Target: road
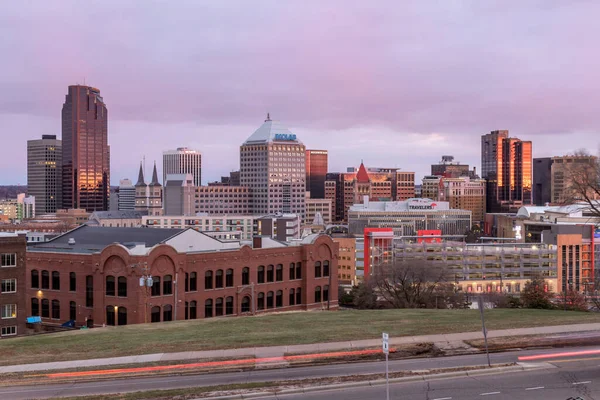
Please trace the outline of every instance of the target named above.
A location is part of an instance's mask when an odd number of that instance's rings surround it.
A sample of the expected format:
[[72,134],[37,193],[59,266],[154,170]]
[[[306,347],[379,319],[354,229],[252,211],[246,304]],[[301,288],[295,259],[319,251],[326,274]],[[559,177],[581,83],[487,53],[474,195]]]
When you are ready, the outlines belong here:
[[[0,387],[0,399],[22,400],[27,399],[42,399],[54,397],[79,396],[150,390],[159,390],[181,388],[267,381],[273,381],[340,376],[369,373],[383,373],[385,369],[385,362],[366,362],[305,367],[207,374],[120,379],[64,384],[29,386]],[[475,355],[390,361],[390,371],[417,370],[486,364],[485,354]],[[569,362],[582,359],[572,357],[556,361],[544,359],[560,368],[549,371],[528,372],[527,375],[558,373],[567,367],[584,365],[583,369],[568,372],[583,381],[600,381],[600,358],[596,356],[586,356],[583,361]],[[564,352],[565,349],[539,350],[491,354],[492,363],[505,363],[517,361],[519,356]],[[464,379],[464,385],[457,385],[456,390],[464,390],[468,388],[481,393],[499,391],[492,388],[495,377],[476,378]],[[553,377],[544,375],[539,379],[523,379],[526,373],[497,375],[499,382],[505,380],[511,382],[515,379],[524,380],[523,385],[547,387],[550,381],[557,385],[560,381]],[[405,387],[422,394],[423,382],[419,384],[403,385],[394,385],[396,399]],[[451,385],[461,379],[454,379],[450,381],[431,381],[432,387],[442,384]],[[569,348],[569,352],[597,349],[596,347]],[[491,388],[482,392],[474,383],[491,381],[480,387]],[[370,394],[365,397],[355,397],[363,399],[373,398]],[[359,389],[354,388],[349,393],[358,393]],[[468,398],[461,396],[457,397],[451,396],[455,399]],[[555,397],[547,397],[543,400],[551,400]],[[320,398],[318,397],[295,397],[299,398]],[[383,389],[374,387],[375,391]]]

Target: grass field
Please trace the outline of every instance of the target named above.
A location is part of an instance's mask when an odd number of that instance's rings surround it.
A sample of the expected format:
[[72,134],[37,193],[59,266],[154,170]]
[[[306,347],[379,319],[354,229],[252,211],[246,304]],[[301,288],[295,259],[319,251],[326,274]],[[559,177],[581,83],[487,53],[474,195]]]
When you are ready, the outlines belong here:
[[[314,343],[378,338],[384,330],[392,336],[406,336],[477,331],[481,329],[479,310],[350,310],[335,312],[305,312],[251,317],[225,318],[112,327],[0,340],[0,365],[96,358],[169,352]],[[553,310],[496,309],[486,311],[486,326],[487,330],[600,322],[600,313],[568,312]]]

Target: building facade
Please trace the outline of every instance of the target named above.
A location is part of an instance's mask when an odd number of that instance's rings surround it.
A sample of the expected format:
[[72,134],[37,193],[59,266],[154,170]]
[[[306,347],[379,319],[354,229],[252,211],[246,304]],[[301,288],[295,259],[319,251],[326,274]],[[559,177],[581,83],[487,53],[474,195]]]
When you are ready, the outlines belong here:
[[27,315],[26,300],[26,234],[0,233],[0,339],[12,336],[25,334],[26,319]]
[[96,211],[107,211],[109,206],[110,182],[110,149],[108,143],[108,111],[99,90],[90,86],[74,85],[69,87],[62,110],[62,209],[73,209],[82,208],[89,212]]
[[441,183],[443,195],[440,199],[448,202],[451,209],[470,210],[472,214],[472,220],[474,224],[483,224],[486,210],[486,181],[482,179],[472,179],[468,177],[459,177],[455,178],[442,178]]
[[327,150],[314,150],[306,149],[306,159],[305,163],[306,169],[306,189],[310,194],[310,198],[315,199],[325,199],[325,180],[328,169],[328,154]]
[[309,195],[307,191],[307,197],[305,201],[306,212],[304,220],[304,225],[328,225],[332,223],[332,199],[318,199],[308,198]]
[[454,161],[454,156],[450,155],[443,155],[441,161],[437,164],[431,164],[431,175],[449,178],[457,178],[467,176],[471,178],[476,178],[476,169],[470,170],[468,165],[462,164],[458,161]]
[[254,224],[255,216],[245,215],[226,216],[204,214],[206,215],[186,216],[181,215],[179,216],[172,215],[166,216],[143,216],[141,219],[142,226],[150,228],[175,229],[180,229],[191,228],[209,234],[220,232],[224,234],[236,234],[231,237],[221,235],[220,237],[224,239],[230,239],[233,237],[238,237],[242,240],[251,240],[254,234]]
[[533,205],[538,206],[544,206],[552,201],[551,183],[552,177],[551,171],[552,167],[552,157],[546,157],[544,158],[533,158]]
[[194,186],[201,186],[202,158],[201,153],[196,150],[189,149],[186,147],[182,147],[177,149],[163,152],[163,183],[165,183],[169,174],[191,174],[193,178],[193,182]]
[[36,217],[35,198],[32,196],[27,196],[23,193],[17,195],[17,199],[5,200],[0,200],[0,215],[4,216],[7,220],[12,222],[17,221],[21,221],[25,219],[30,219]]
[[[583,196],[578,192],[575,180],[579,179],[584,184],[590,180],[599,180],[597,175],[600,170],[597,157],[588,155],[566,155],[568,156],[553,157],[551,167],[551,202],[554,204],[570,204],[576,201],[583,200]],[[588,198],[594,200],[600,199],[600,194],[589,188],[587,195]]]
[[345,235],[334,235],[332,237],[333,241],[337,243],[339,247],[338,268],[338,282],[343,286],[354,286],[358,284],[356,277],[356,237]]
[[270,237],[281,242],[291,242],[296,239],[300,239],[301,229],[301,220],[299,215],[293,214],[279,214],[275,215],[268,215],[255,218],[253,231],[255,235]]
[[42,139],[30,140],[27,143],[27,188],[28,194],[35,197],[36,207],[37,212],[41,214],[54,213],[57,209],[62,207],[62,141],[56,139],[56,135],[42,135]]
[[136,192],[135,187],[129,179],[122,179],[116,192],[117,198],[117,211],[135,211],[135,198]]

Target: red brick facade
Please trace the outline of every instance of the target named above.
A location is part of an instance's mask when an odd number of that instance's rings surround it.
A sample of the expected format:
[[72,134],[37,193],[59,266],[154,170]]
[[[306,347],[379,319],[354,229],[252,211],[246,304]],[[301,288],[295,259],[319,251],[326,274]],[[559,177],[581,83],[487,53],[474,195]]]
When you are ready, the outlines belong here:
[[[190,253],[177,253],[173,247],[165,244],[157,245],[146,256],[131,255],[126,248],[118,244],[109,245],[99,254],[74,254],[34,250],[27,253],[27,315],[41,315],[43,322],[63,323],[75,318],[77,326],[88,324],[98,326],[105,324],[118,325],[170,320],[177,320],[278,311],[330,308],[337,309],[338,267],[338,246],[329,236],[319,236],[312,243],[286,247],[253,249],[248,246],[229,251]],[[154,288],[140,287],[140,279],[144,274],[153,276]],[[58,272],[60,282],[52,277]],[[93,305],[90,301],[89,294],[93,294]],[[301,277],[297,278],[299,269]]]
[[26,247],[26,240],[25,235],[10,237],[0,237],[0,338],[8,337],[25,333],[25,321],[28,314],[26,307]]

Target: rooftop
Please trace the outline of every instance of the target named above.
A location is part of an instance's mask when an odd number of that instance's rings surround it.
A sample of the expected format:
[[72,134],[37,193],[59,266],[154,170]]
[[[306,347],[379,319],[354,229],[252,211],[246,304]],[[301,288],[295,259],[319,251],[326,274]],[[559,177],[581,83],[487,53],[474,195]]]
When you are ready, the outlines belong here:
[[243,144],[254,144],[274,142],[295,143],[301,143],[293,133],[285,126],[278,121],[271,120],[269,114],[267,114],[267,118],[264,122]]

